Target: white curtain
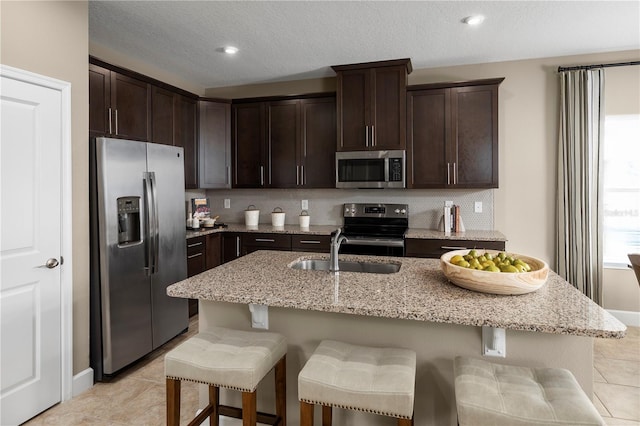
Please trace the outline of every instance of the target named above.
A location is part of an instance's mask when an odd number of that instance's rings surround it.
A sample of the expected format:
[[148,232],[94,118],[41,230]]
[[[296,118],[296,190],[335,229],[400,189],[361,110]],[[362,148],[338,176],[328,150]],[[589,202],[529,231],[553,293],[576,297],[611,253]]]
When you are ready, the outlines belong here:
[[604,69],[560,71],[560,118],[557,195],[557,273],[597,303],[602,305],[602,253],[603,249],[602,186],[602,135],[604,119]]

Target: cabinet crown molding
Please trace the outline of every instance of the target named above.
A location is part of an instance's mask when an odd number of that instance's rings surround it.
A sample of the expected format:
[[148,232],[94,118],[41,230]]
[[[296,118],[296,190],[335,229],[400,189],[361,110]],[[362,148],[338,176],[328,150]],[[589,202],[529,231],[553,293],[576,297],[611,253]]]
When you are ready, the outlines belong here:
[[379,61],[361,63],[342,65],[335,65],[330,67],[337,72],[352,70],[372,68],[390,67],[395,66],[400,66],[404,65],[407,70],[407,74],[411,74],[412,70],[411,58],[402,58],[404,59],[399,59]]

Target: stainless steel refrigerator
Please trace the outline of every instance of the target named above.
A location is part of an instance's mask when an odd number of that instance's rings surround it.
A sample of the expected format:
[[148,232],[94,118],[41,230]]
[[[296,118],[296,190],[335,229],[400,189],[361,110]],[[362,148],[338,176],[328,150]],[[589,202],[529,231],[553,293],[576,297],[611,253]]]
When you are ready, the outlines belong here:
[[91,139],[90,205],[91,223],[91,282],[90,286],[91,312],[91,363],[96,381],[100,381],[147,354],[188,328],[188,303],[186,299],[167,297],[166,286],[187,278],[184,212],[184,164],[183,149],[179,147],[110,138]]

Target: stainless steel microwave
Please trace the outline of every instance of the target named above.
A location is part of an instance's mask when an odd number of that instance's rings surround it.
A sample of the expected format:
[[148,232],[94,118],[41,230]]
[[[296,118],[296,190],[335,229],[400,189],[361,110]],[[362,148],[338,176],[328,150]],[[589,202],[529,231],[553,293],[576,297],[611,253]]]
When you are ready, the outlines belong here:
[[336,188],[405,188],[406,176],[405,158],[406,154],[404,150],[388,150],[384,151],[370,151],[336,152]]

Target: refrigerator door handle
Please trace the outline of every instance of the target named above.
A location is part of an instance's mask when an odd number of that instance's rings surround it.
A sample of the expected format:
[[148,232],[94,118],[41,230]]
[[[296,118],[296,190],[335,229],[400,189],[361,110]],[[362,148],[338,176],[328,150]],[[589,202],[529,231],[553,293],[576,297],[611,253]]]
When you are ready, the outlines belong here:
[[152,255],[151,273],[157,273],[158,269],[159,249],[159,222],[158,211],[157,188],[157,184],[155,174],[155,172],[148,172],[151,185],[152,205],[151,225],[152,225]]
[[155,172],[144,172],[143,177],[145,196],[145,205],[146,217],[145,224],[146,244],[145,269],[148,276],[154,274],[157,270],[158,244],[158,234],[157,201],[155,183]]

